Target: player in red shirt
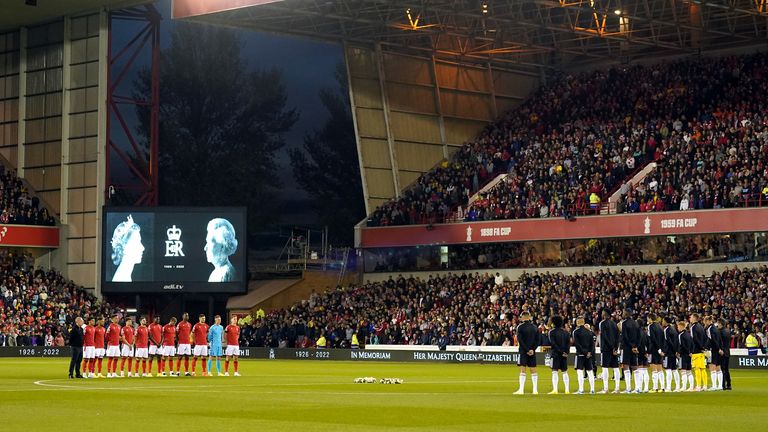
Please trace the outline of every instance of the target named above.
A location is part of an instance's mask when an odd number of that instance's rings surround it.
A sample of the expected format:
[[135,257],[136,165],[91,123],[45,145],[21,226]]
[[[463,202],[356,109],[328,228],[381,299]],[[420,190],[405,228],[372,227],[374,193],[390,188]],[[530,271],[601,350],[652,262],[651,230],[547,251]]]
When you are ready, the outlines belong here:
[[101,372],[102,370],[102,363],[105,352],[105,338],[106,330],[103,326],[104,324],[104,318],[100,318],[97,320],[97,324],[94,331],[95,355],[96,359],[96,363],[95,367],[96,368],[92,367],[92,372],[96,372],[93,369],[97,368],[98,372],[95,378],[104,378]]
[[121,329],[118,323],[118,316],[115,315],[111,318],[111,322],[107,329],[107,348],[106,355],[108,359],[108,373],[107,378],[117,377],[117,372],[118,359],[120,356],[120,341]]
[[150,342],[148,351],[149,361],[149,365],[148,369],[151,377],[152,362],[153,358],[157,360],[157,375],[160,376],[161,370],[162,342],[162,331],[163,327],[160,323],[160,316],[155,316],[151,325],[150,323],[148,330]]
[[121,349],[121,363],[120,368],[121,370],[120,377],[124,377],[126,359],[128,363],[128,377],[132,377],[132,371],[134,352],[135,333],[132,320],[129,318],[125,320],[125,325],[122,329],[121,340],[122,344]]
[[205,322],[206,318],[204,314],[199,314],[199,322],[193,326],[194,344],[194,356],[192,364],[192,375],[195,375],[196,363],[199,357],[201,359],[202,367],[202,376],[207,376],[207,365],[206,358],[208,354],[207,338],[209,327]]
[[178,344],[177,353],[176,353],[178,357],[176,365],[176,371],[177,375],[180,375],[182,357],[184,358],[185,376],[190,376],[189,367],[189,356],[192,354],[191,349],[191,341],[190,337],[192,326],[189,320],[189,315],[185,312],[182,316],[182,321],[178,324],[176,329],[177,331]]
[[84,358],[82,375],[87,378],[94,378],[93,374],[95,362],[95,349],[96,349],[94,341],[95,325],[95,319],[92,317],[88,319],[88,324],[84,328],[84,349],[83,356]]
[[239,340],[240,328],[237,324],[237,317],[233,316],[230,320],[230,324],[225,329],[227,345],[226,352],[225,371],[224,376],[229,376],[228,368],[231,359],[234,359],[234,376],[240,376],[238,370]]
[[175,355],[176,347],[175,348],[176,328],[177,319],[173,316],[169,323],[163,327],[163,332],[161,368],[161,377],[165,377],[165,370],[166,362],[170,362],[170,376],[175,376],[173,369],[172,359]]
[[[142,377],[147,377],[147,364],[149,341],[149,330],[146,325],[147,321],[146,318],[141,318],[140,325],[136,330],[135,343],[135,349],[136,365],[134,375],[138,377],[139,363],[142,365]],[[150,375],[151,373],[151,364],[150,366]]]

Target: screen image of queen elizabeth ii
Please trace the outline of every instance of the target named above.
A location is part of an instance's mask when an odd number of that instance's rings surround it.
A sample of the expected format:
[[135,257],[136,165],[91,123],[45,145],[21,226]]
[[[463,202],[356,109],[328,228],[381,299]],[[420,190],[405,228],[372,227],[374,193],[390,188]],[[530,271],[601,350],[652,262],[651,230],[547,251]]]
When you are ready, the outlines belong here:
[[104,245],[104,252],[106,271],[106,280],[113,282],[130,282],[151,280],[154,266],[152,262],[153,256],[152,234],[154,230],[152,224],[152,216],[145,213],[124,213],[120,212],[107,215]]
[[206,260],[213,265],[214,269],[209,275],[208,282],[231,282],[237,280],[237,273],[230,260],[230,256],[234,254],[237,250],[238,244],[234,227],[227,219],[219,218],[214,218],[208,222],[206,240],[204,250],[206,254]]
[[140,226],[134,222],[132,215],[128,215],[126,220],[117,225],[113,232],[111,243],[112,250],[111,257],[113,263],[117,268],[112,278],[112,282],[131,282],[133,270],[136,265],[141,263],[145,248],[142,242]]

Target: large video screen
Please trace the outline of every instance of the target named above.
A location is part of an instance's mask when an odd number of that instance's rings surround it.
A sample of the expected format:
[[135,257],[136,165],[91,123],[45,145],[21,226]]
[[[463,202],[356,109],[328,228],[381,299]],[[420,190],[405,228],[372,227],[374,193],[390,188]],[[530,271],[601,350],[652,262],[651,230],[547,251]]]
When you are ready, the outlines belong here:
[[246,211],[244,207],[221,208],[179,207],[104,207],[102,222],[102,291],[110,293],[151,292],[219,292],[242,293],[246,291],[247,277],[246,250]]

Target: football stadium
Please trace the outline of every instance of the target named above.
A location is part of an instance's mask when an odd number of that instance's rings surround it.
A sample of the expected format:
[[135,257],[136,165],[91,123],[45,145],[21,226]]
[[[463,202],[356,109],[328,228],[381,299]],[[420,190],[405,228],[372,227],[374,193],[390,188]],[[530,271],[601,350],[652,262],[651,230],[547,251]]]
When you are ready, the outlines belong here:
[[488,431],[599,428],[622,431],[763,430],[768,424],[768,204],[768,1],[752,0],[0,0],[0,431],[112,429],[202,430],[246,429],[312,431],[381,430]]

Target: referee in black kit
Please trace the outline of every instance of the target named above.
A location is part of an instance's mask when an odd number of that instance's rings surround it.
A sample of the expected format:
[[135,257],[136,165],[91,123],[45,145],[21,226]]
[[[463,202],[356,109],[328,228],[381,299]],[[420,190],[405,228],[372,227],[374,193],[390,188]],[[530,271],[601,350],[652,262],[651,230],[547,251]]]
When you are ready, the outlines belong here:
[[[81,374],[81,364],[83,356],[83,351],[84,335],[82,327],[83,325],[83,320],[80,316],[75,319],[75,324],[70,332],[69,341],[69,345],[71,348],[71,359],[69,367],[69,378],[84,378]],[[73,377],[73,372],[76,374]]]

